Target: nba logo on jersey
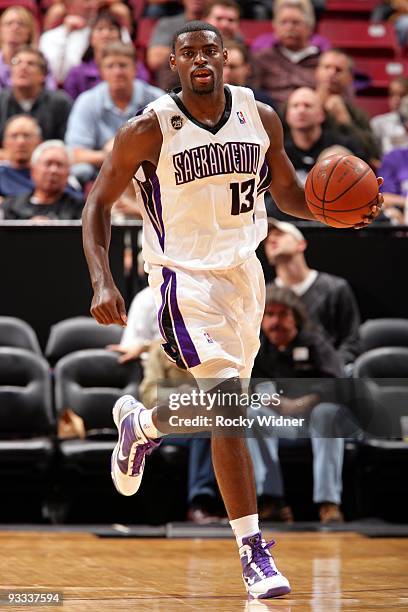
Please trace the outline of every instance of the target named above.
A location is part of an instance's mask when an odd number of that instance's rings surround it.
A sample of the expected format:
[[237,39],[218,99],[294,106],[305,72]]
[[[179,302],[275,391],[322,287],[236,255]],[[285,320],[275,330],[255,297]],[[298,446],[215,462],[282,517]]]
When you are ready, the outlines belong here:
[[237,115],[240,123],[243,124],[247,123],[246,122],[246,120],[242,111],[237,111]]
[[212,343],[214,342],[212,338],[208,333],[209,332],[203,332],[203,334],[206,339],[208,343]]

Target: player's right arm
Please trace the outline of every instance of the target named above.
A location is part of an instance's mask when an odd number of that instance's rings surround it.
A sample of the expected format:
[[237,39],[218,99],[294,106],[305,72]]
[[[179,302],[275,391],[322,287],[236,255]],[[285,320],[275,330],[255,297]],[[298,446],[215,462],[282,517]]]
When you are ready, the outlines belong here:
[[83,243],[94,292],[90,314],[101,324],[117,323],[123,326],[126,322],[126,316],[124,302],[114,282],[110,269],[108,256],[111,231],[111,210],[114,203],[121,195],[144,160],[157,165],[162,139],[161,131],[155,113],[151,111],[126,123],[117,133],[112,150],[108,155],[90,192],[82,215],[83,225]]

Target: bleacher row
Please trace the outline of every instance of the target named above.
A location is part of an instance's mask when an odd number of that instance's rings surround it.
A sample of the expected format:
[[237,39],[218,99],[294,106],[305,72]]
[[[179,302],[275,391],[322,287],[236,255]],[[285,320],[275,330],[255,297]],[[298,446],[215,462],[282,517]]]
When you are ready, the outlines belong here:
[[[408,74],[408,51],[400,47],[397,40],[393,22],[372,23],[369,19],[372,11],[378,3],[376,0],[327,0],[324,14],[317,24],[317,32],[327,38],[334,48],[339,48],[350,54],[355,62],[355,71],[369,77],[368,86],[357,93],[356,103],[371,116],[389,111],[387,100],[387,89],[390,79]],[[261,21],[242,19],[239,27],[249,48],[259,35],[274,31],[270,20]],[[143,57],[146,51],[156,20],[141,17],[137,27],[137,44]]]
[[[110,478],[109,462],[117,435],[112,419],[112,405],[121,394],[130,393],[137,397],[143,371],[138,361],[120,366],[116,354],[104,349],[107,344],[119,342],[121,327],[102,327],[89,317],[77,317],[57,323],[52,329],[43,356],[34,331],[27,323],[12,317],[0,317],[0,485],[4,494],[0,510],[0,522],[45,520],[55,522],[143,522],[152,524],[184,519],[186,508],[187,450],[168,445],[161,448],[149,458],[143,495],[125,501],[114,491]],[[367,435],[361,440],[348,440],[345,451],[343,508],[348,519],[374,516],[403,522],[408,503],[400,498],[400,476],[408,462],[408,445],[401,440],[400,417],[408,415],[408,319],[381,319],[367,321],[360,327],[364,352],[355,363],[354,377],[368,380],[365,402],[374,399],[376,411],[372,421],[363,423]],[[314,509],[310,498],[312,473],[310,441],[303,440],[293,444],[282,444],[281,457],[290,502],[298,520],[312,520]],[[71,426],[75,414],[83,420],[84,438]],[[154,503],[160,490],[161,505]],[[361,393],[357,402],[361,409]],[[71,437],[66,437],[66,426]]]
[[[395,33],[394,24],[390,22],[370,23],[370,14],[377,4],[377,0],[327,0],[324,13],[317,25],[317,32],[329,39],[333,47],[340,48],[349,53],[355,61],[356,72],[369,76],[369,85],[361,91],[357,92],[357,103],[371,116],[387,112],[388,108],[386,96],[388,84],[392,78],[408,74],[408,51],[399,46]],[[156,23],[155,19],[143,17],[144,1],[133,0],[129,3],[132,9],[136,27],[135,43],[143,60],[154,27]],[[271,21],[241,19],[241,29],[246,44],[250,46],[259,35],[274,31]],[[0,12],[11,5],[23,6],[32,12],[37,19],[40,27],[43,13],[52,4],[46,0],[37,3],[33,0],[17,0],[11,3],[0,0]]]

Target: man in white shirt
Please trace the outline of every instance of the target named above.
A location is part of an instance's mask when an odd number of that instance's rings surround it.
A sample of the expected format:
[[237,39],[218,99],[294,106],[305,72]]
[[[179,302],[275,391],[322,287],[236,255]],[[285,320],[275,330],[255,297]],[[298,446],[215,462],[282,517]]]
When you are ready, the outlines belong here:
[[67,14],[62,25],[47,31],[40,36],[39,47],[46,57],[50,68],[58,83],[62,83],[70,69],[80,63],[83,55],[89,44],[90,29],[89,24],[90,20],[96,15],[99,3],[98,0],[67,0]]

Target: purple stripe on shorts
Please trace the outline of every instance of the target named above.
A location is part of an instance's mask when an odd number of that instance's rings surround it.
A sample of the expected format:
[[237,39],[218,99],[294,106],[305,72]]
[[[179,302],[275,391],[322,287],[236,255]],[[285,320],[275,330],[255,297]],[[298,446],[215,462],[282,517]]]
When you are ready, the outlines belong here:
[[169,283],[171,279],[171,275],[165,275],[165,267],[163,270],[163,275],[164,281],[160,289],[162,298],[162,302],[158,312],[157,316],[160,332],[163,338],[167,340],[165,332],[163,327],[162,320],[162,315],[164,308],[166,304],[166,294]]
[[182,356],[188,368],[189,368],[199,365],[201,362],[193,342],[185,324],[177,302],[177,284],[176,273],[164,267],[163,270],[163,275],[164,279],[169,278],[171,283],[170,286],[170,304],[172,319],[174,323],[174,330]]

